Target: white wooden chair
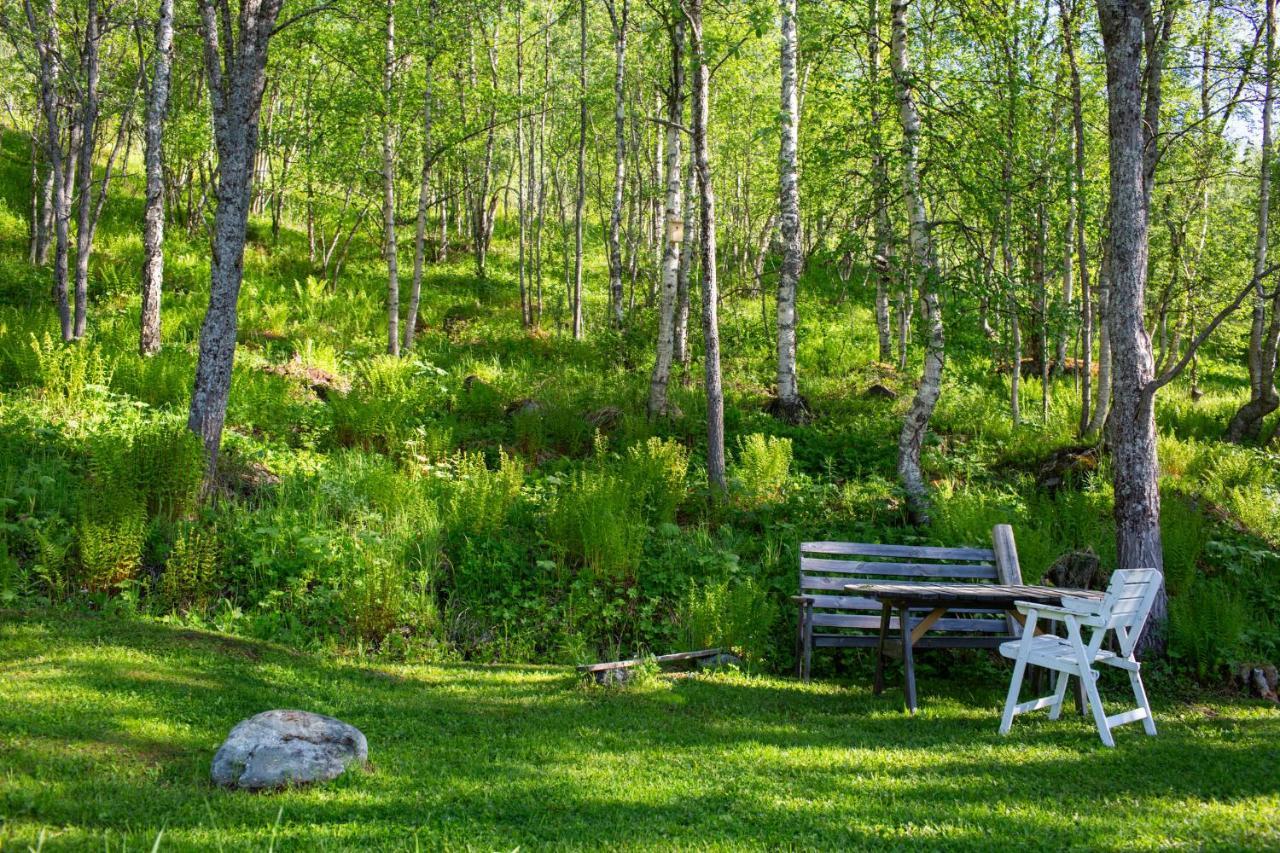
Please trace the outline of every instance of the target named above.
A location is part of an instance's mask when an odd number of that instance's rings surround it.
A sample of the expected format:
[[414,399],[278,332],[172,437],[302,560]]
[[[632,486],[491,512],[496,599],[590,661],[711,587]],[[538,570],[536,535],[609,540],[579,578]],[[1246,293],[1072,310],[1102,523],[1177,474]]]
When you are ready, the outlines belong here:
[[[1111,727],[1141,720],[1148,736],[1157,734],[1151,710],[1140,676],[1140,664],[1132,654],[1164,577],[1155,568],[1115,571],[1103,599],[1097,601],[1064,596],[1061,608],[1026,602],[1017,602],[1017,609],[1027,617],[1021,639],[1002,643],[1000,653],[1016,662],[999,730],[1002,735],[1009,733],[1014,715],[1049,707],[1051,720],[1059,717],[1071,675],[1079,678],[1103,744],[1114,747]],[[1137,708],[1107,717],[1098,692],[1096,663],[1123,669],[1128,673]],[[1054,694],[1019,704],[1020,688],[1028,664],[1057,671]],[[1042,619],[1065,623],[1066,637],[1037,633],[1037,622]],[[1120,653],[1101,649],[1107,632],[1114,631]],[[1082,628],[1092,632],[1086,643]]]

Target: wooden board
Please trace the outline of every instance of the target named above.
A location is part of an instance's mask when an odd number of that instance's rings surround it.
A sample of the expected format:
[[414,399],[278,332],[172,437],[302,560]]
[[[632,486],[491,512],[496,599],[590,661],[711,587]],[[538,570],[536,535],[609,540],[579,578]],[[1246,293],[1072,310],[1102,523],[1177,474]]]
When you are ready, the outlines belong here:
[[712,657],[722,653],[721,648],[703,650],[662,655],[651,658],[639,658],[593,664],[581,665],[577,667],[578,672],[591,673],[636,667],[644,663],[648,660],[652,660],[659,664],[700,659],[701,658]]

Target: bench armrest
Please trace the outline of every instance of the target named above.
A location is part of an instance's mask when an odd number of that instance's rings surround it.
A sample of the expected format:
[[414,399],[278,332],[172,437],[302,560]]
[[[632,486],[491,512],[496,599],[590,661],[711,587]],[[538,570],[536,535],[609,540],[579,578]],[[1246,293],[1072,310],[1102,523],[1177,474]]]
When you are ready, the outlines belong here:
[[795,603],[812,605],[814,600],[811,596],[805,595],[793,595],[789,597],[791,601]]

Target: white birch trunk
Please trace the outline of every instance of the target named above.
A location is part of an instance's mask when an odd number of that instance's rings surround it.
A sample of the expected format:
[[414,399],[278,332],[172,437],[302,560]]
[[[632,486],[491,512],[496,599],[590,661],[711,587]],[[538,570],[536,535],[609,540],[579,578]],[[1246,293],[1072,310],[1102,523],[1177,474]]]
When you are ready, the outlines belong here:
[[906,494],[909,516],[917,523],[927,523],[929,515],[929,496],[920,465],[921,452],[930,419],[940,394],[945,354],[944,326],[937,292],[938,274],[925,206],[918,175],[918,154],[920,123],[911,82],[911,72],[908,49],[907,0],[892,0],[892,65],[903,137],[903,190],[908,210],[909,232],[912,271],[923,310],[928,334],[923,374],[905,418],[899,438],[898,474]]
[[164,270],[163,240],[165,223],[163,153],[163,128],[168,106],[171,64],[173,53],[173,0],[160,0],[155,39],[155,58],[145,120],[145,154],[146,188],[143,243],[144,251],[139,350],[145,356],[159,351],[161,344],[161,300]]

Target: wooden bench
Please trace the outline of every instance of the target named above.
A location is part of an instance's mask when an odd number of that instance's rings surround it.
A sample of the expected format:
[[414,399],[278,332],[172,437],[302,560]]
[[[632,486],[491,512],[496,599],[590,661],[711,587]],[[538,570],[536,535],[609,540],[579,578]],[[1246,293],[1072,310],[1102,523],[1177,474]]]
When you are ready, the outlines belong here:
[[[907,584],[950,582],[1000,584],[1023,584],[1012,528],[1002,523],[992,529],[993,548],[914,546],[824,541],[801,543],[799,578],[797,645],[798,675],[808,681],[813,648],[875,648],[878,642],[883,608],[879,601],[847,594],[843,588],[850,583],[890,581]],[[1019,637],[1018,627],[1000,609],[949,611],[930,625],[931,635],[921,637],[916,648],[998,648],[1001,643]],[[892,618],[889,633],[899,632],[898,618]]]

